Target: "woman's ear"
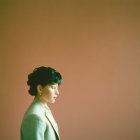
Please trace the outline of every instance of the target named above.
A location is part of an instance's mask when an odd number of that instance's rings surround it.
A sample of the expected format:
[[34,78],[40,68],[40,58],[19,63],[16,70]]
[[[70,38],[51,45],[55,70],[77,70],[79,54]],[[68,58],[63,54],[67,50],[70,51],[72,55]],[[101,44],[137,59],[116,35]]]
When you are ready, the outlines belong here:
[[40,85],[37,85],[37,91],[41,96],[42,92],[42,88],[43,89],[42,85],[38,84]]

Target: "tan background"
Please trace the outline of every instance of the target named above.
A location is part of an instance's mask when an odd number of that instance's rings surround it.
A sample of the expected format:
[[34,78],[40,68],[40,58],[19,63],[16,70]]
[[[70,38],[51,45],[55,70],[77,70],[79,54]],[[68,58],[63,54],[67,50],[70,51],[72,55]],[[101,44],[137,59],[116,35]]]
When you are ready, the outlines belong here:
[[50,105],[56,120],[59,126],[60,134],[62,140],[140,140],[140,3],[134,0],[130,1],[126,0],[109,2],[105,1],[93,1],[83,0],[79,1],[73,0],[66,1],[50,0],[45,0],[31,2],[18,2],[10,1],[1,2],[0,7],[0,55],[0,60],[1,64],[0,71],[0,84],[1,88],[0,105],[0,140],[19,140],[20,135],[19,131],[22,118],[25,111],[33,99],[27,92],[28,88],[26,84],[28,74],[36,67],[44,65],[52,67],[59,71],[63,76],[63,83],[60,87],[60,95],[55,104]]

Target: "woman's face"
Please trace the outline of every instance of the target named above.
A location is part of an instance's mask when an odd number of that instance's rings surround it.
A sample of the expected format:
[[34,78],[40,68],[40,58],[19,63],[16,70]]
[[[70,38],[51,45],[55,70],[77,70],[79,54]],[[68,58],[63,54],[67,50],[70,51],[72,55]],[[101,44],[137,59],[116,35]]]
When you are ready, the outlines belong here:
[[43,89],[42,87],[40,94],[41,92],[41,98],[39,98],[43,101],[41,102],[48,103],[54,103],[56,99],[59,94],[58,88],[58,84],[56,83],[54,84],[50,84],[46,85]]

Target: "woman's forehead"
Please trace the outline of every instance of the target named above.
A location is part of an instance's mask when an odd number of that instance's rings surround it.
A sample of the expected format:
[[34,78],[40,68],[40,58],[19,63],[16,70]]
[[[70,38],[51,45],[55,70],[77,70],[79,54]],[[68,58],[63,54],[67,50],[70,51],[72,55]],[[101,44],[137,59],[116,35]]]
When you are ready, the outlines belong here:
[[53,83],[51,84],[47,84],[50,86],[58,86],[58,83]]

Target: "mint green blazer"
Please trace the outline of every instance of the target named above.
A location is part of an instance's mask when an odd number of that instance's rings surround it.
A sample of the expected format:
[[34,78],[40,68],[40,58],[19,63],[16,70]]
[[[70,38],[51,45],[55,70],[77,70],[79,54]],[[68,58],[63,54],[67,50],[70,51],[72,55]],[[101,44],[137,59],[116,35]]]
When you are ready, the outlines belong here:
[[53,117],[53,116],[50,110],[46,108],[45,107],[39,100],[35,97],[32,103],[29,107],[25,113],[21,124],[20,131],[20,136],[21,140],[60,140],[60,138],[57,124]]

